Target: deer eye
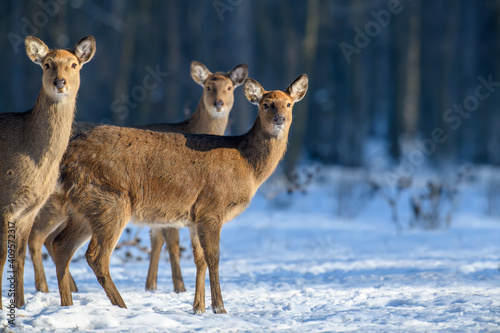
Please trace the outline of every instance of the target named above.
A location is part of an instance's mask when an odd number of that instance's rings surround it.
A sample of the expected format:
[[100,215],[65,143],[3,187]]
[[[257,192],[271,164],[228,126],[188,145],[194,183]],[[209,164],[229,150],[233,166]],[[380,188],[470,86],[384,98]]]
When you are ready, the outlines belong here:
[[208,85],[206,88],[207,91],[210,91],[211,89]]
[[74,62],[71,66],[71,68],[75,69],[77,66],[76,62],[75,64]]
[[291,107],[291,103],[289,103],[288,102],[287,107]]
[[47,63],[44,65],[46,69],[50,69],[50,64]]
[[268,109],[269,107],[269,105],[265,103],[264,105],[264,109]]
[[229,91],[233,88],[229,86],[227,89]]

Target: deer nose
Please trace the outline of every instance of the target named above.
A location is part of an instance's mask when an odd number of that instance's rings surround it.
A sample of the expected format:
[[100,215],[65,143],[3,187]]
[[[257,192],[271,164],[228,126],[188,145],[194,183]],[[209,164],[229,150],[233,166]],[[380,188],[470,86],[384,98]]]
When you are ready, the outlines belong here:
[[214,102],[214,106],[218,109],[221,109],[224,103],[222,100],[217,100]]
[[279,125],[283,125],[285,121],[286,120],[284,116],[280,115],[275,115],[273,119],[274,124]]
[[64,78],[63,79],[59,79],[57,77],[54,81],[54,85],[58,88],[56,89],[61,89],[65,86],[66,82]]

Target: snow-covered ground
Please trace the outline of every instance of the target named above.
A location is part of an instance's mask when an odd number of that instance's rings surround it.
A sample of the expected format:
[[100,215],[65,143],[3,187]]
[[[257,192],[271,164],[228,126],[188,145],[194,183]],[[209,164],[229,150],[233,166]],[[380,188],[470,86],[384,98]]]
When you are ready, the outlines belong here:
[[[25,283],[27,304],[17,312],[16,327],[6,327],[6,331],[21,332],[65,331],[146,332],[257,332],[261,331],[306,332],[359,331],[363,332],[470,331],[500,332],[500,220],[484,215],[486,193],[481,184],[461,188],[450,227],[432,231],[405,228],[397,233],[388,204],[378,195],[359,204],[346,203],[329,177],[322,177],[308,187],[308,194],[281,194],[271,202],[264,197],[274,188],[268,185],[262,188],[247,211],[222,228],[220,271],[222,293],[227,315],[211,314],[209,285],[207,276],[207,314],[193,315],[191,310],[194,294],[195,268],[191,258],[188,231],[181,231],[181,243],[189,249],[183,255],[181,265],[187,292],[180,294],[173,293],[169,262],[160,261],[158,292],[145,292],[144,288],[148,264],[147,256],[141,261],[131,259],[125,260],[121,249],[114,254],[111,270],[112,276],[128,307],[121,309],[111,304],[82,256],[83,250],[76,254],[79,259],[72,263],[71,270],[80,289],[74,296],[74,306],[60,307],[54,266],[50,260],[44,261],[51,293],[45,294],[35,292],[31,261],[27,261]],[[338,217],[340,201],[354,210],[354,218]],[[401,201],[401,219],[404,223],[408,215],[407,201],[404,197]],[[6,310],[0,313],[0,324],[7,325]],[[142,240],[148,241],[148,231],[145,227],[140,233]],[[3,303],[8,300],[4,282]],[[142,254],[132,251],[134,257]]]

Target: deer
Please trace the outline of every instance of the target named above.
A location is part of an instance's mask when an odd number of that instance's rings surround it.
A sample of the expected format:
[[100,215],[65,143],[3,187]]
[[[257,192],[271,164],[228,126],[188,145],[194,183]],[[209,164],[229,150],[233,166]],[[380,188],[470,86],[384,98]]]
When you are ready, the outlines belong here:
[[[195,83],[203,87],[203,92],[196,110],[191,117],[179,123],[164,123],[141,126],[139,128],[163,132],[224,135],[227,126],[230,113],[234,103],[234,90],[242,84],[248,75],[248,67],[245,63],[238,65],[228,72],[211,72],[202,62],[192,61],[190,69],[190,74]],[[38,215],[33,226],[28,242],[35,273],[35,286],[38,291],[49,292],[43,267],[42,252],[42,247],[44,243],[48,253],[54,259],[51,242],[66,225],[66,217],[63,213],[61,204],[54,195],[48,201]],[[179,229],[164,227],[165,228],[152,227],[150,232],[151,244],[150,264],[146,281],[146,290],[157,290],[157,274],[162,245],[166,242],[170,260],[174,290],[178,293],[186,291],[180,267]],[[72,136],[76,137],[85,131],[100,125],[92,122],[76,122],[73,126]],[[71,291],[78,291],[77,285],[70,274]]]
[[293,81],[285,91],[267,91],[255,80],[246,78],[244,88],[245,95],[251,103],[258,105],[258,116],[252,128],[245,134],[238,136],[223,136],[164,133],[125,127],[101,126],[90,130],[71,141],[61,164],[61,173],[56,192],[64,204],[68,221],[66,226],[54,239],[53,244],[61,306],[73,305],[69,275],[69,263],[76,250],[90,239],[85,257],[112,304],[123,308],[127,308],[110,275],[109,267],[111,254],[128,221],[152,226],[189,227],[196,271],[195,294],[193,310],[196,315],[205,312],[205,274],[208,266],[211,294],[211,306],[214,313],[225,313],[219,279],[219,246],[222,226],[244,211],[259,187],[274,171],[285,153],[292,119],[293,105],[304,97],[308,87],[308,77],[304,74]]
[[25,47],[28,57],[43,68],[42,86],[35,104],[32,109],[25,112],[0,114],[0,183],[1,187],[0,202],[0,268],[0,291],[3,269],[9,256],[8,271],[13,282],[15,295],[10,305],[19,308],[25,304],[24,295],[24,267],[28,237],[36,215],[55,188],[59,174],[59,165],[68,144],[75,111],[76,99],[80,84],[80,68],[93,58],[97,46],[94,37],[90,36],[81,39],[72,50],[49,49],[46,44],[36,37],[28,36],[25,39]]

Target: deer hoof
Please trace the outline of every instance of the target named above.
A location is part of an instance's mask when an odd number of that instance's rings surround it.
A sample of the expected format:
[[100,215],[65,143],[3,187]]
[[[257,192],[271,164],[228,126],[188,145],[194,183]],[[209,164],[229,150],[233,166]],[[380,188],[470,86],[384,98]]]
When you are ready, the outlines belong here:
[[224,308],[220,308],[214,307],[213,310],[214,313],[217,314],[225,314],[227,313],[225,309]]
[[204,313],[205,313],[205,309],[199,308],[193,308],[193,311],[195,315],[200,315]]
[[183,286],[179,288],[175,288],[174,290],[177,294],[178,293],[186,292],[186,288]]

